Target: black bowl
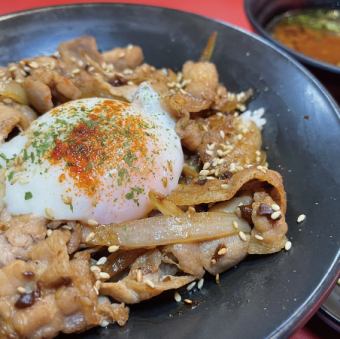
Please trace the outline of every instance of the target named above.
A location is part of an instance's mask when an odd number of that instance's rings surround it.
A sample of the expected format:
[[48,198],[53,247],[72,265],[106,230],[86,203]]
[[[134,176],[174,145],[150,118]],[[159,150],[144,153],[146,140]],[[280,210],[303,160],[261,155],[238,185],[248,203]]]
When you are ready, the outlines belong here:
[[275,17],[287,11],[304,8],[318,8],[322,7],[333,8],[340,8],[340,0],[244,0],[244,5],[247,16],[255,31],[276,45],[289,53],[309,68],[313,73],[327,88],[340,104],[340,68],[307,56],[285,46],[273,38],[266,28],[269,22]]
[[[52,53],[60,42],[84,34],[93,34],[102,50],[131,43],[140,44],[145,52],[146,61],[158,67],[166,66],[179,69],[184,61],[198,58],[209,35],[214,31],[218,31],[218,39],[213,59],[219,69],[220,81],[226,84],[232,92],[252,88],[256,91],[250,109],[265,107],[267,122],[263,134],[264,147],[268,147],[268,160],[271,166],[282,173],[288,195],[287,221],[289,225],[289,237],[294,244],[289,252],[283,251],[274,255],[250,257],[235,268],[221,275],[220,286],[207,277],[203,290],[189,294],[198,304],[195,310],[173,301],[173,292],[132,307],[128,324],[123,328],[113,325],[106,329],[94,329],[78,336],[74,335],[67,338],[190,338],[201,339],[286,337],[303,324],[316,310],[334,282],[339,268],[340,211],[339,207],[340,195],[339,182],[340,164],[338,154],[340,142],[340,116],[337,106],[322,85],[292,58],[264,40],[228,25],[191,14],[162,8],[131,5],[88,4],[45,8],[0,17],[0,64],[44,53]],[[296,217],[304,212],[308,216],[303,224],[296,225]]]

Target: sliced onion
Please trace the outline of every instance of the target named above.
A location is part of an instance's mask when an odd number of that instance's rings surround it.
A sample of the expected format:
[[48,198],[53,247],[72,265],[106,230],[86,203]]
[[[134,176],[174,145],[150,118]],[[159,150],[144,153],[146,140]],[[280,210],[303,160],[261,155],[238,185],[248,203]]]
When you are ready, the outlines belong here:
[[[239,218],[233,213],[203,212],[189,215],[177,216],[159,216],[148,218],[138,220],[120,224],[101,225],[96,228],[93,236],[89,242],[94,245],[99,245],[106,246],[117,245],[124,249],[147,248],[178,243],[185,243],[209,240],[238,234],[239,231],[250,232],[250,228],[247,222]],[[236,230],[234,221],[239,226]]]
[[169,200],[165,197],[155,192],[151,191],[149,193],[149,198],[155,209],[159,210],[163,215],[172,216],[178,216],[184,214],[184,212],[171,201]]
[[215,31],[213,31],[210,36],[200,58],[200,61],[210,61],[212,57],[215,47],[218,33]]

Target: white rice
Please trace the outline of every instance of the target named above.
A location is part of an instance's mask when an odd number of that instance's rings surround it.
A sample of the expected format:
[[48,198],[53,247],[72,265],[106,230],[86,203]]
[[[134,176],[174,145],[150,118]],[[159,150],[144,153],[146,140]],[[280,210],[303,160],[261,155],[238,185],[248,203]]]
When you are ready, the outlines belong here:
[[262,116],[265,114],[265,110],[263,107],[252,111],[248,110],[241,114],[240,117],[245,124],[250,121],[253,121],[257,126],[260,130],[266,123],[266,119]]

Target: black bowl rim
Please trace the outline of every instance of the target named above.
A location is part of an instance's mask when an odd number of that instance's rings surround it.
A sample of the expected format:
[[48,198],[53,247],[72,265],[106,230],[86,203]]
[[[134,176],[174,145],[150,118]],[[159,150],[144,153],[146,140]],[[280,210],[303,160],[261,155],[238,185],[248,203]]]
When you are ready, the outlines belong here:
[[338,317],[334,314],[330,312],[324,308],[321,308],[317,313],[317,314],[326,324],[339,333],[340,333],[340,321]]
[[258,21],[251,11],[250,4],[252,0],[244,0],[244,8],[246,15],[248,19],[255,31],[273,43],[277,46],[289,53],[299,60],[299,61],[314,67],[336,74],[340,74],[340,67],[337,67],[330,64],[307,56],[292,49],[287,47],[279,42],[270,35],[267,30],[263,28],[263,27]]
[[[206,16],[171,8],[164,6],[158,6],[127,3],[117,3],[97,2],[95,3],[84,3],[57,5],[37,7],[32,9],[23,10],[5,14],[0,16],[0,21],[4,21],[11,18],[23,15],[28,15],[32,13],[40,13],[57,9],[62,9],[82,7],[109,6],[152,8],[164,9],[200,18],[218,23],[227,28],[238,31],[252,39],[274,50],[280,55],[288,60],[298,71],[303,73],[315,86],[328,103],[340,122],[340,109],[333,98],[317,78],[307,69],[287,52],[271,42],[262,37],[237,26],[221,20],[211,18]],[[310,295],[293,314],[277,327],[270,335],[270,337],[277,338],[286,337],[305,325],[310,318],[316,313],[318,309],[329,294],[337,280],[340,269],[340,248],[337,255],[330,264],[328,270],[314,290],[314,294]]]

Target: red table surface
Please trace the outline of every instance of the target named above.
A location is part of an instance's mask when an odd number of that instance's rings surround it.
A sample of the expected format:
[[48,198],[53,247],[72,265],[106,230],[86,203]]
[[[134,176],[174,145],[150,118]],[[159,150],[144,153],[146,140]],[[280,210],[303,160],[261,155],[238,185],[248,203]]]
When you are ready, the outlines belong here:
[[[38,7],[75,3],[98,2],[118,2],[144,4],[157,6],[161,6],[191,12],[227,22],[251,31],[251,27],[246,17],[243,6],[243,0],[131,0],[113,1],[101,0],[102,1],[73,0],[0,0],[0,15],[17,11]],[[329,328],[319,319],[316,316],[308,322],[306,326],[296,332],[291,338],[294,339],[314,339],[335,337],[335,333]]]

